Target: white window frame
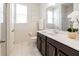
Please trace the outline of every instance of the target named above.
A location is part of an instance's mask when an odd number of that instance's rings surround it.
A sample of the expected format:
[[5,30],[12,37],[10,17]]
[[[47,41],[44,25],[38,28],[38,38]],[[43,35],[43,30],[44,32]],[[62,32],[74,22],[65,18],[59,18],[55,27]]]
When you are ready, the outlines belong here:
[[[54,16],[53,10],[51,10],[47,9],[46,14],[47,24],[53,24],[54,23],[54,19],[53,14]],[[52,12],[52,18],[51,23],[48,19],[48,12]]]
[[[27,19],[27,10],[26,9],[26,14],[21,14],[23,13],[19,14],[19,12],[17,15],[17,11],[16,8],[17,10],[17,5],[22,5],[20,4],[15,4],[15,9],[16,19],[16,23],[27,23],[28,22]],[[27,20],[22,21],[23,20],[19,21],[17,18],[18,15],[21,15],[21,17],[25,17],[26,19]],[[26,6],[25,6],[26,8],[28,7]]]
[[[4,9],[3,11],[4,7],[4,4],[2,3],[0,3],[0,8],[1,6],[0,11],[0,23],[3,23],[3,19]],[[2,9],[2,10],[1,11],[1,9]]]

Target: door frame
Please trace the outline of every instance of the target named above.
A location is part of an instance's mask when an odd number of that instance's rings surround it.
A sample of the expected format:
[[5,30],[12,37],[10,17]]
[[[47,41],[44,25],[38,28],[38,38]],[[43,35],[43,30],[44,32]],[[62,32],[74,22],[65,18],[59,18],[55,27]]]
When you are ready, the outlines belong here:
[[8,3],[10,4],[7,3],[7,54],[9,56],[12,50],[10,49],[13,49],[14,39],[14,34],[13,29],[15,28],[12,28],[16,26],[12,25],[15,23],[13,22],[12,24],[12,3]]

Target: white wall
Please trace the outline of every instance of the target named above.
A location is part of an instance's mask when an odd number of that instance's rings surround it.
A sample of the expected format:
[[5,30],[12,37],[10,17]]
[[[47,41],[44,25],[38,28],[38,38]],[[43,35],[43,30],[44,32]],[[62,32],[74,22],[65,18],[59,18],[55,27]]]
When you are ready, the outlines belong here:
[[6,15],[7,11],[5,11],[7,7],[5,3],[3,6],[3,23],[1,25],[1,40],[6,42],[4,43],[3,44],[1,48],[2,48],[2,52],[1,50],[3,56],[4,54],[6,57],[7,53],[7,19],[6,21],[7,17],[6,18],[7,13]]
[[73,8],[74,11],[79,11],[79,3],[74,3]]
[[[0,55],[2,56],[6,56],[7,54],[7,41],[6,43],[7,39],[7,25],[6,14],[6,10],[5,12],[6,8],[6,4],[3,4],[3,20],[2,18],[3,22],[0,22],[0,41],[6,41],[4,43],[0,43]],[[1,6],[2,6],[2,5],[1,4]]]
[[40,19],[43,19],[44,23],[43,21],[43,26],[45,30],[46,28],[46,13],[47,9],[45,9],[49,6],[48,5],[47,3],[41,3],[40,8]]

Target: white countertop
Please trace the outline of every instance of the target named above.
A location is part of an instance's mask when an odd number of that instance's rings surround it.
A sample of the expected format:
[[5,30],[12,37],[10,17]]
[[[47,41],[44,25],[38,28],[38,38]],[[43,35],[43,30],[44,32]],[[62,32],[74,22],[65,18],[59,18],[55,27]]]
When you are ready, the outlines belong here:
[[[68,32],[66,32],[60,31],[59,33],[55,34],[53,33],[53,29],[48,29],[50,30],[46,30],[38,31],[38,32],[46,36],[55,40],[68,46],[78,51],[79,51],[79,37],[75,38],[77,39],[72,39],[68,38]],[[51,33],[52,32],[52,34],[48,34]]]

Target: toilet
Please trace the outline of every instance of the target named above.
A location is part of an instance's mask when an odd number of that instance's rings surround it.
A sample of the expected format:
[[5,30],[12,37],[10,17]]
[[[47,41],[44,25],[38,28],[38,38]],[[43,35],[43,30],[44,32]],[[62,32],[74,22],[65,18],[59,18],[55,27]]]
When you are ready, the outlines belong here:
[[34,33],[30,32],[29,33],[30,41],[33,46],[35,47],[37,42],[37,36],[35,35],[33,36],[32,34]]
[[31,41],[32,41],[34,47],[36,47],[37,41],[37,37],[35,36],[36,37],[31,37]]

